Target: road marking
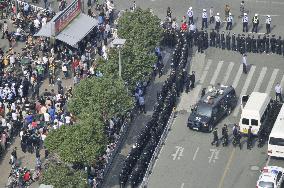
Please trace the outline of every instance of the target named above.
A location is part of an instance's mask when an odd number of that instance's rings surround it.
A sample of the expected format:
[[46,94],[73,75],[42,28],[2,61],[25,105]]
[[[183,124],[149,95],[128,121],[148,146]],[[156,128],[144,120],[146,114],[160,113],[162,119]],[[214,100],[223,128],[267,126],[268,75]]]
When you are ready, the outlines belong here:
[[209,58],[205,68],[204,69],[204,70],[200,79],[200,83],[204,83],[206,76],[209,70],[212,63],[212,60],[210,59]]
[[212,78],[210,82],[210,85],[214,86],[218,76],[221,70],[222,64],[223,66],[224,61],[219,61],[219,62],[216,69],[215,70],[215,71]]
[[276,2],[272,1],[272,4],[281,5],[283,5],[284,3],[284,2]]
[[181,188],[185,187],[184,186],[184,183],[182,183]]
[[221,178],[219,183],[218,188],[223,188],[224,181],[230,166],[233,160],[234,154],[236,150],[234,147],[233,151],[232,151],[228,161],[225,167],[225,168],[224,172]]
[[249,73],[245,81],[243,88],[241,92],[240,97],[238,100],[238,102],[236,108],[235,107],[233,115],[235,118],[238,114],[240,109],[241,100],[241,96],[246,94],[250,83],[253,76],[254,72],[256,68],[257,67],[253,66],[252,66],[250,71],[249,69]]
[[283,74],[280,84],[283,89],[284,83],[284,76]]
[[214,164],[218,158],[219,159],[218,155],[219,157],[219,154],[220,150],[216,149],[210,149],[211,155],[212,156],[208,157],[209,161],[208,162],[209,164],[213,161]]
[[199,150],[199,148],[198,146],[194,154],[193,159],[194,161],[196,157]]
[[272,88],[275,80],[278,73],[279,69],[274,69],[271,76],[269,81],[265,92],[268,94],[270,94]]
[[271,156],[268,156],[267,162],[266,162],[265,166],[268,166],[271,158]]
[[226,85],[230,75],[233,68],[234,64],[233,62],[230,62],[227,68],[225,75],[221,84]]
[[269,3],[267,1],[261,0],[256,0],[256,3]]
[[174,160],[178,159],[179,160],[182,155],[183,157],[183,152],[184,148],[180,146],[175,146],[176,150],[176,151],[173,155],[172,153],[173,159]]
[[261,71],[258,79],[257,82],[253,91],[258,92],[260,88],[261,85],[266,73],[267,69],[267,67],[263,67]]
[[240,79],[242,73],[243,65],[244,64],[240,64],[240,66],[238,70],[237,74],[232,85],[235,89],[236,88]]

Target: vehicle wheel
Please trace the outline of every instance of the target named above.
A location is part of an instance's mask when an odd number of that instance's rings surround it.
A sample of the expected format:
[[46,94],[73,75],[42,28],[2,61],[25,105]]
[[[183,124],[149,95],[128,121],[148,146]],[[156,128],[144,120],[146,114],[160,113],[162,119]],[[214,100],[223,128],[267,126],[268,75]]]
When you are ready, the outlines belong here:
[[208,128],[208,132],[212,132],[213,130],[213,126],[212,125],[208,125],[209,127]]
[[230,115],[232,111],[231,107],[230,106],[227,110],[227,115]]

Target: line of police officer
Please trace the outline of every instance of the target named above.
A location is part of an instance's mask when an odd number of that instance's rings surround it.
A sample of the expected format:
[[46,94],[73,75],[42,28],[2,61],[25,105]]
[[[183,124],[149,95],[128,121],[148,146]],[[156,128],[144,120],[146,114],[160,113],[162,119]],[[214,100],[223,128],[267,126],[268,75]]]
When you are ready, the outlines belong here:
[[131,185],[131,187],[138,187],[142,181],[146,171],[149,164],[162,135],[173,110],[173,109],[176,104],[177,98],[184,89],[186,84],[184,80],[187,75],[185,68],[187,64],[188,52],[189,51],[188,46],[187,38],[184,33],[176,32],[177,36],[174,37],[178,40],[175,43],[177,44],[174,51],[171,66],[172,67],[170,75],[164,83],[161,90],[157,96],[157,101],[155,105],[153,114],[149,122],[144,126],[130,152],[125,160],[121,171],[119,177],[119,181],[120,187],[126,187],[128,181]]

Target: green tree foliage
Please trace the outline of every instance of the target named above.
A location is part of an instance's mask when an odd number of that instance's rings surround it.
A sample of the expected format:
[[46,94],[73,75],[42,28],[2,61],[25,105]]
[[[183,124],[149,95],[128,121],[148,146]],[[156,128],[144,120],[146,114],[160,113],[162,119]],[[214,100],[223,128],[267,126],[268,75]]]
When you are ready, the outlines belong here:
[[[132,12],[126,12],[119,18],[118,25],[118,34],[119,38],[123,38],[127,41],[121,50],[122,68],[122,79],[127,82],[130,89],[134,89],[133,88],[137,81],[143,81],[146,79],[145,75],[149,75],[152,70],[152,66],[157,59],[153,52],[155,47],[159,44],[162,36],[162,29],[160,26],[160,19],[156,16],[151,13],[149,9],[145,11],[139,8]],[[99,70],[105,74],[117,78],[118,74],[118,49],[111,49],[109,53],[109,59],[106,63],[99,66]]]
[[133,98],[129,96],[123,82],[119,79],[114,79],[107,76],[104,76],[100,78],[90,78],[82,80],[79,85],[75,87],[73,96],[68,103],[68,109],[76,116],[83,113],[86,114],[92,114],[97,113],[101,114],[104,120],[108,120],[118,114],[122,114],[126,111],[132,108],[134,103]]
[[103,121],[95,117],[97,116],[92,117],[85,115],[86,118],[81,120],[73,126],[63,126],[60,128],[49,133],[45,141],[45,146],[53,153],[57,153],[62,161],[73,164],[77,163],[89,165],[95,163],[97,158],[102,155],[106,148],[107,143],[107,139],[104,132],[104,125]]
[[85,173],[81,171],[78,171],[72,170],[62,164],[57,165],[53,164],[51,164],[48,169],[43,172],[43,177],[42,175],[41,183],[45,184],[46,185],[52,185],[56,188],[86,188],[88,187],[87,182],[87,177]]

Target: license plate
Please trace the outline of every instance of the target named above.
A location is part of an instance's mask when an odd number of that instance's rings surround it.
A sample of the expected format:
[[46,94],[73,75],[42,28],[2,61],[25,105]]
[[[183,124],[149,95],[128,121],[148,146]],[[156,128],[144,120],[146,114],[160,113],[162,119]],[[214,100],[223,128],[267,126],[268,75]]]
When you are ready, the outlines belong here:
[[242,132],[246,134],[248,133],[248,131],[245,127]]
[[194,127],[192,128],[195,130],[200,130],[198,128]]

